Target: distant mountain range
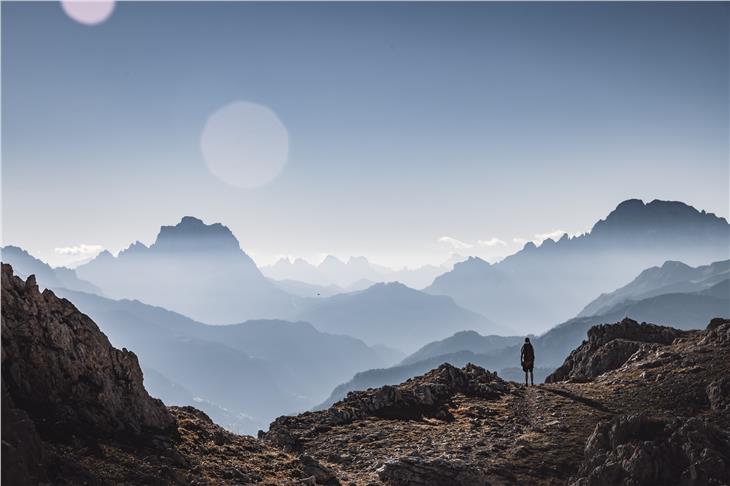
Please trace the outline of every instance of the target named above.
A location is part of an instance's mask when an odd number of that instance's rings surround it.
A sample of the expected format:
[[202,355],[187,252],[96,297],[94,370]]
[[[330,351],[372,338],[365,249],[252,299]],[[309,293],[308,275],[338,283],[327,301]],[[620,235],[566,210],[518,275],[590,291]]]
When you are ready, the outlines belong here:
[[[246,280],[251,286],[262,285],[264,290],[274,287],[278,294],[286,296],[285,303],[295,303],[293,307],[271,307],[261,313],[288,320],[309,322],[321,331],[357,337],[370,344],[377,344],[390,365],[395,354],[413,351],[420,345],[465,329],[475,329],[485,333],[506,332],[483,316],[457,306],[450,297],[430,295],[398,283],[371,284],[364,290],[340,294],[332,287],[320,287],[293,281],[272,281],[244,266],[249,273],[237,278],[234,268],[221,269],[222,263],[231,260],[241,266],[241,253],[236,240],[230,241],[230,234],[220,225],[205,225],[198,220],[192,222],[186,217],[181,225],[193,224],[199,227],[199,234],[214,233],[200,238],[211,243],[206,245],[191,238],[191,245],[172,250],[154,245],[148,248],[138,242],[116,258],[104,255],[78,271],[106,285],[105,294],[110,295],[131,293],[134,299],[162,306],[172,305],[183,311],[201,309],[203,302],[208,302],[212,310],[198,312],[208,316],[220,315],[218,307],[224,306],[232,313],[246,314],[246,307],[250,302],[242,292],[239,300],[227,283]],[[44,274],[54,278],[57,271],[19,249],[6,254],[8,263],[21,263],[19,275]],[[131,288],[123,289],[110,275],[127,277],[128,268],[136,269],[140,276],[126,280]],[[101,291],[92,285],[79,280],[76,289]],[[195,277],[186,267],[192,258],[201,277]],[[56,279],[50,287],[63,292],[67,286]],[[179,288],[194,302],[188,302],[174,294]],[[189,239],[184,235],[176,235],[176,244]],[[151,282],[157,282],[159,289],[150,292]],[[162,227],[163,242],[167,238],[168,228]],[[260,295],[260,291],[249,291],[248,295]],[[214,236],[222,232],[222,243]],[[75,271],[62,269],[73,276]],[[222,261],[214,261],[219,253]],[[370,282],[355,282],[366,286]],[[192,289],[185,288],[186,281]]]
[[[531,339],[536,353],[536,379],[540,381],[562,363],[565,356],[585,339],[587,330],[597,324],[616,322],[628,317],[640,322],[672,323],[679,329],[702,329],[713,317],[730,317],[730,277],[727,273],[728,260],[694,268],[675,262],[667,262],[659,268],[647,269],[625,286],[594,301],[597,308],[604,308],[602,302],[609,302],[610,310],[599,315],[576,317],[554,327],[544,334]],[[328,399],[320,407],[328,406],[352,391],[399,383],[445,362],[458,366],[471,362],[500,373],[510,379],[520,378],[519,362],[520,348],[524,337],[483,336],[473,332],[459,332],[448,338],[428,344],[404,359],[400,364],[384,369],[375,369],[357,373],[351,380],[336,387]],[[654,295],[663,288],[669,293]],[[635,300],[641,294],[652,296]],[[708,287],[708,282],[716,282]],[[688,290],[683,293],[679,289]]]
[[478,354],[487,354],[508,347],[517,345],[523,343],[524,337],[520,336],[501,336],[491,335],[483,336],[475,331],[461,331],[445,339],[427,344],[414,353],[408,356],[401,361],[400,365],[408,365],[438,356],[446,355],[466,350]]
[[283,281],[297,281],[323,287],[335,286],[347,291],[359,290],[363,288],[362,282],[372,283],[397,281],[416,289],[424,288],[432,283],[434,278],[453,268],[454,263],[462,261],[464,257],[454,254],[441,265],[426,265],[419,268],[394,270],[371,262],[365,257],[351,257],[345,262],[329,254],[320,264],[314,265],[301,258],[294,259],[282,258],[272,265],[260,267],[263,274],[272,279]]
[[1,249],[0,256],[4,262],[11,262],[16,275],[26,278],[31,275],[36,275],[37,279],[42,287],[55,288],[66,288],[79,291],[100,294],[102,293],[101,289],[90,283],[79,278],[74,270],[63,267],[54,268],[32,256],[24,250],[15,246],[6,246]]
[[677,260],[696,265],[709,261],[728,259],[730,246],[730,226],[725,219],[696,209],[683,203],[657,200],[647,203],[634,199],[623,202],[603,220],[597,222],[589,233],[571,239],[565,234],[559,241],[547,240],[538,247],[531,241],[520,251],[493,265],[475,257],[455,265],[453,270],[437,278],[425,291],[434,294],[451,296],[457,304],[488,316],[494,320],[521,332],[541,332],[552,322],[562,321],[575,314],[597,295],[611,291],[648,267],[658,265],[667,260]]
[[95,284],[109,297],[136,299],[176,311],[198,320],[214,324],[227,324],[250,319],[279,317],[296,310],[299,298],[287,293],[263,276],[252,260],[240,247],[238,241],[228,228],[219,223],[209,225],[196,218],[187,216],[174,226],[162,226],[154,244],[148,247],[138,241],[115,257],[106,250],[90,262],[76,268],[78,276]]
[[677,261],[668,261],[659,267],[653,267],[645,270],[627,285],[607,294],[603,294],[587,305],[578,315],[579,317],[604,314],[610,311],[615,306],[620,305],[627,301],[636,301],[664,294],[699,292],[710,288],[721,282],[730,278],[730,259],[698,267],[693,267]]
[[504,328],[499,327],[484,316],[460,307],[449,297],[430,295],[398,283],[378,283],[362,291],[336,295],[328,298],[309,301],[302,312],[295,314],[296,319],[313,323],[319,329],[326,332],[346,334],[359,338],[369,344],[384,344],[407,351],[413,351],[423,344],[465,329],[474,329],[486,333],[507,332]]

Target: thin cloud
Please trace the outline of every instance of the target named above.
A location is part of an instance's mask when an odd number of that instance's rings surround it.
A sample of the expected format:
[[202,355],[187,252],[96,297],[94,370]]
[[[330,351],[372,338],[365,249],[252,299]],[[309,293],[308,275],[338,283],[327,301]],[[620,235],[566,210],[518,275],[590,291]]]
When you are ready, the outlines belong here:
[[506,242],[498,238],[494,237],[491,238],[486,240],[478,240],[477,242],[479,246],[486,247],[507,246]]
[[550,232],[537,234],[535,236],[535,240],[541,243],[548,239],[551,239],[556,241],[560,239],[563,235],[567,233],[566,231],[558,229]]
[[473,248],[474,245],[470,244],[448,236],[441,236],[438,241],[444,243],[451,245],[454,249],[466,249]]
[[100,245],[95,245],[81,244],[76,246],[66,247],[62,247],[54,248],[54,252],[59,255],[68,256],[74,256],[95,254],[101,252],[104,248]]

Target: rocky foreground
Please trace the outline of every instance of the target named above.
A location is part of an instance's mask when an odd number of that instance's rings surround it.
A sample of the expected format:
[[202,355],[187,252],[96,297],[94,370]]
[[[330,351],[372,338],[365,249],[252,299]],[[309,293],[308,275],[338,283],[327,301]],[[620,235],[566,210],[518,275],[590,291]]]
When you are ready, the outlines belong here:
[[24,282],[2,265],[2,484],[241,484],[486,485],[515,484],[633,485],[650,484],[718,485],[730,483],[730,321],[714,319],[705,331],[683,331],[626,320],[616,324],[597,326],[544,385],[525,388],[471,364],[461,369],[446,364],[400,385],[353,393],[326,410],[277,419],[259,438],[230,434],[193,408],[166,407],[146,394],[135,354],[114,349],[95,324],[67,301],[46,290],[41,293],[32,277]]

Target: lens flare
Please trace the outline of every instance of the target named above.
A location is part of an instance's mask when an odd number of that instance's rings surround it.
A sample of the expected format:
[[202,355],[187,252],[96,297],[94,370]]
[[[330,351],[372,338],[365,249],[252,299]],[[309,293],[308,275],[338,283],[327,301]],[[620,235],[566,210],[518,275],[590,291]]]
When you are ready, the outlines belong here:
[[61,0],[61,5],[63,10],[69,17],[78,22],[87,25],[96,25],[101,23],[108,19],[112,13],[115,7],[115,0]]
[[282,171],[287,161],[289,145],[287,130],[276,114],[266,106],[244,101],[236,101],[217,110],[209,118],[201,135],[201,150],[205,161],[211,173],[224,182],[233,186],[243,188],[253,188],[262,186],[272,181]]

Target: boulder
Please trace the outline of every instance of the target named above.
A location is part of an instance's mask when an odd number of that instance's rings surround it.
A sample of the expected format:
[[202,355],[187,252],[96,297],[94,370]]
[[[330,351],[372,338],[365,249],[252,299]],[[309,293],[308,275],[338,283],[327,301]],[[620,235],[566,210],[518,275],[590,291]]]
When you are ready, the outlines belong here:
[[562,381],[571,381],[575,382],[588,381],[606,372],[617,369],[624,365],[634,353],[640,350],[644,353],[659,346],[669,345],[676,339],[687,336],[690,332],[678,330],[673,328],[644,323],[640,324],[633,320],[627,318],[616,324],[605,324],[592,327],[588,332],[588,340],[583,342],[580,346],[570,353],[563,365],[545,379],[546,384]]

